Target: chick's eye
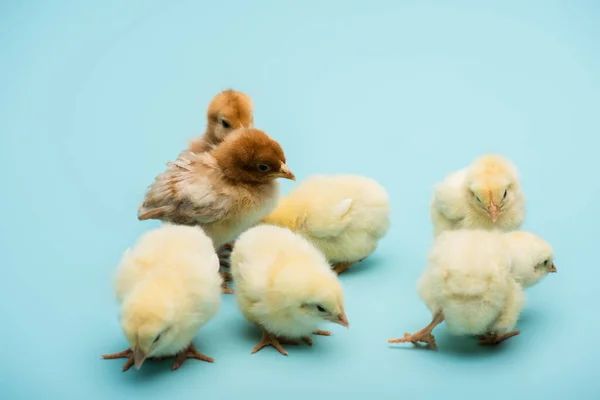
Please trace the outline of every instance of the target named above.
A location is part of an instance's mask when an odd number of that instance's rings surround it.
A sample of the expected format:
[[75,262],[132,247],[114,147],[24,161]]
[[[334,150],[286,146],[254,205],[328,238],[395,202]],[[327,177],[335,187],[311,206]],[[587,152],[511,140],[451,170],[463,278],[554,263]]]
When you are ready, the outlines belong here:
[[259,170],[263,172],[265,172],[269,170],[271,168],[267,165],[263,164],[259,164],[258,167]]
[[225,120],[221,120],[221,125],[225,128],[227,129],[231,127],[231,125]]
[[326,309],[320,305],[317,305],[317,307],[318,311],[323,313],[326,312]]
[[506,189],[503,196],[503,199],[506,199],[507,195],[507,189]]
[[157,335],[153,342],[154,343],[155,343],[160,339],[161,335],[160,333],[158,336]]
[[481,201],[479,197],[477,196],[475,196],[476,200],[480,203],[481,203]]

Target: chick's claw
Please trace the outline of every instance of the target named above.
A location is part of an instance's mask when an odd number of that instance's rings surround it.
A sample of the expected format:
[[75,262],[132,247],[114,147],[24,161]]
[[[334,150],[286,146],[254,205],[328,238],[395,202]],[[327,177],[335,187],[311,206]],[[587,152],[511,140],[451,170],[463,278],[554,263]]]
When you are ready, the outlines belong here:
[[322,330],[317,330],[312,333],[316,335],[327,336],[331,336],[332,334],[331,332]]
[[227,294],[233,294],[234,292],[230,287],[229,289],[227,282],[223,282],[221,286],[222,288],[222,293]]
[[[263,330],[263,335],[258,345],[254,347],[251,353],[253,354],[257,352],[263,348],[270,345],[276,348],[282,355],[287,356],[288,354],[281,344],[280,339],[269,333]],[[281,339],[284,341],[286,339]]]
[[214,362],[214,359],[199,352],[197,350],[194,344],[192,342],[185,350],[178,354],[172,368],[173,371],[177,370],[186,359],[191,358],[212,363]]
[[481,335],[475,335],[479,340],[479,345],[496,345],[516,335],[520,334],[520,330],[516,330],[502,335],[498,335],[494,333],[488,333]]

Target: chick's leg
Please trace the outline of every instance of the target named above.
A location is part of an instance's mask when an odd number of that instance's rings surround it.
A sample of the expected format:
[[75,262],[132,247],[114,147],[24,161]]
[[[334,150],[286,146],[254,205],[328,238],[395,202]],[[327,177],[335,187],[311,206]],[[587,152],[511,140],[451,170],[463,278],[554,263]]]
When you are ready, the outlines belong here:
[[[217,253],[219,258],[220,267],[225,268],[230,268],[229,254],[226,254],[233,249],[233,242],[230,242],[223,245],[217,249]],[[231,273],[226,271],[220,270],[220,273],[224,281],[222,285],[222,293],[231,294],[235,293],[230,289],[227,282],[231,282],[233,279]]]
[[354,262],[350,262],[346,261],[347,262],[342,262],[334,263],[332,266],[333,270],[339,275],[346,271]]
[[258,345],[254,347],[251,353],[253,354],[257,352],[263,348],[270,345],[274,347],[283,355],[287,356],[288,354],[281,344],[283,342],[287,342],[287,344],[298,344],[298,342],[296,341],[287,340],[282,338],[278,338],[274,335],[264,330],[263,331],[263,335]]
[[405,333],[403,338],[389,339],[387,343],[403,343],[410,342],[414,343],[421,342],[428,344],[430,348],[436,350],[437,348],[434,337],[431,333],[434,328],[444,320],[444,316],[442,311],[438,311],[434,316],[430,324],[424,328],[413,334]]
[[191,358],[212,363],[214,362],[214,359],[199,352],[197,350],[194,344],[190,342],[190,346],[176,356],[176,359],[172,367],[173,371],[177,370],[186,359]]
[[[133,352],[130,348],[121,352],[110,354],[106,354],[102,356],[104,360],[113,359],[127,358],[128,359],[124,365],[123,364],[122,371],[124,372],[131,368],[134,364],[134,359]],[[162,357],[150,357],[149,359],[160,361],[164,358]]]

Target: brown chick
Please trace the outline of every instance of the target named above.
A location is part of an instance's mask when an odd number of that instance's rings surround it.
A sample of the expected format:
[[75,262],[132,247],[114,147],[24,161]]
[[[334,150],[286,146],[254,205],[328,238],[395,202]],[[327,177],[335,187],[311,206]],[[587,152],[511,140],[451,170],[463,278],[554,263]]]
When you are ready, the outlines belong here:
[[200,153],[214,149],[217,146],[234,130],[241,127],[253,128],[253,105],[250,97],[243,93],[229,89],[221,92],[214,97],[209,105],[207,112],[207,127],[204,135],[191,141],[189,145],[189,151],[196,153]]
[[[215,249],[233,240],[242,232],[256,224],[265,216],[275,209],[279,196],[279,183],[275,180],[280,177],[295,180],[295,176],[287,166],[284,153],[280,145],[265,133],[256,129],[241,128],[228,135],[220,145],[211,151],[198,154],[188,151],[182,152],[176,160],[167,164],[167,170],[157,176],[147,192],[143,203],[138,210],[138,220],[155,219],[181,225],[199,225],[212,240]],[[223,287],[225,293],[232,293],[225,281]]]

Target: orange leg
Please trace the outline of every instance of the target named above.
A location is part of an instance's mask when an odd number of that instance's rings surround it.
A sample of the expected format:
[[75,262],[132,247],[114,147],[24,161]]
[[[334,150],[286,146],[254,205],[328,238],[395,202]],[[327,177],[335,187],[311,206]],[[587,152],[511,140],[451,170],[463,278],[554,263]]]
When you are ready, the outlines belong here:
[[187,349],[178,354],[172,368],[173,371],[178,369],[181,365],[186,359],[191,358],[212,363],[214,362],[214,359],[199,352],[197,350],[194,344],[191,342]]
[[[106,354],[102,356],[104,360],[113,359],[127,358],[127,362],[123,365],[122,370],[124,372],[131,368],[134,364],[133,352],[130,348],[121,352],[110,354]],[[148,359],[159,361],[165,359],[162,357],[152,357]]]
[[479,343],[481,345],[496,345],[516,335],[520,334],[520,330],[516,330],[502,335],[498,335],[494,333],[489,332],[485,334],[475,336],[480,340]]
[[431,333],[434,328],[444,320],[443,312],[439,311],[434,315],[433,319],[429,325],[417,332],[413,334],[405,333],[403,338],[389,339],[387,343],[405,343],[409,342],[413,343],[422,342],[428,344],[431,349],[436,350],[437,348],[434,337]]

